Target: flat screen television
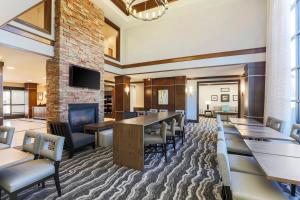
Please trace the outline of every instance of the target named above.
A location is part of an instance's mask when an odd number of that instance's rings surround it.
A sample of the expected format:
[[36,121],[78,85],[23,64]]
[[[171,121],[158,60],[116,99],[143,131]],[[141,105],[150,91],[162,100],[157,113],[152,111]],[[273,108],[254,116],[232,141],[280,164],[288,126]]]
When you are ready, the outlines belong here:
[[69,71],[69,85],[73,87],[87,88],[91,89],[95,89],[99,90],[100,88],[100,72],[89,69],[88,69],[74,65],[71,65]]

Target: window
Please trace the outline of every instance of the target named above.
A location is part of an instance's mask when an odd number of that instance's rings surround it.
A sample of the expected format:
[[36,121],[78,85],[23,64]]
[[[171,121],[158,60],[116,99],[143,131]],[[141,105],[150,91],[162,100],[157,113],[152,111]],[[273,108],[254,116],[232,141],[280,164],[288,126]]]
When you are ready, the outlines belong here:
[[291,82],[292,94],[292,100],[291,104],[292,108],[292,122],[295,123],[300,123],[300,78],[299,80],[300,74],[300,44],[299,46],[300,38],[300,1],[298,0],[291,0],[291,6],[292,24],[291,28],[292,34],[291,43],[291,50],[292,54],[291,58],[292,70],[292,78]]
[[5,88],[3,92],[3,106],[4,116],[14,116],[19,115],[17,116],[23,115],[21,116],[25,115],[25,102],[26,92],[25,90],[17,89],[9,89]]
[[120,61],[120,28],[109,20],[105,18],[104,29],[103,34],[104,32],[104,55],[115,60]]
[[51,8],[52,0],[47,0],[43,1],[39,4],[21,15],[16,19],[14,20],[20,23],[28,26],[40,31],[48,33],[51,33]]

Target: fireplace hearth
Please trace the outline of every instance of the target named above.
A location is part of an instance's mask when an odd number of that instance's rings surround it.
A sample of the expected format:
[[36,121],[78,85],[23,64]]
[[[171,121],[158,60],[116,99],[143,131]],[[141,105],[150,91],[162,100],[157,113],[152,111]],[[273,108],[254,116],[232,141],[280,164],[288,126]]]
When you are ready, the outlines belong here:
[[98,122],[98,104],[96,103],[92,103],[90,104],[69,104],[69,109],[68,114],[69,118],[69,122],[72,132],[83,132],[84,130],[84,125]]

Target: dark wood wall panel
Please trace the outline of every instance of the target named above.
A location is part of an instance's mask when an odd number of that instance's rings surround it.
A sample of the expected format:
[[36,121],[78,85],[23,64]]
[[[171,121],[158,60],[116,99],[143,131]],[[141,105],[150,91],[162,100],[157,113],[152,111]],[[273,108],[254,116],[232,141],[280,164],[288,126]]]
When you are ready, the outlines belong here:
[[265,62],[259,62],[257,63],[251,63],[246,65],[245,68],[245,91],[245,117],[250,118],[252,118],[262,122],[264,118],[264,114],[265,92]]
[[128,87],[130,87],[130,77],[126,76],[116,76],[115,79],[115,119],[118,121],[123,119],[123,112],[131,111],[130,110],[130,91],[128,94],[125,92],[125,88]]
[[[173,111],[179,109],[185,110],[185,91],[186,77],[182,76],[180,77],[169,77],[165,78],[149,79],[145,79],[144,82],[144,106],[145,110],[154,109],[168,109],[169,111]],[[168,105],[159,105],[158,102],[158,91],[160,90],[168,90]]]
[[25,83],[24,86],[25,86],[25,90],[27,90],[28,94],[28,117],[31,118],[33,117],[33,107],[37,106],[37,83]]

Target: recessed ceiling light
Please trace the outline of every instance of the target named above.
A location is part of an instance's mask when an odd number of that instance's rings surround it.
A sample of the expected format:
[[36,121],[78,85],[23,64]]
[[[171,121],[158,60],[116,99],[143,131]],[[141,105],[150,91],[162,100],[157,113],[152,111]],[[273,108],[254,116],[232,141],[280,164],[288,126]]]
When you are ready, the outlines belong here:
[[27,80],[28,82],[32,82],[32,80]]
[[7,69],[12,70],[16,69],[14,68],[16,67],[8,66],[7,65]]

